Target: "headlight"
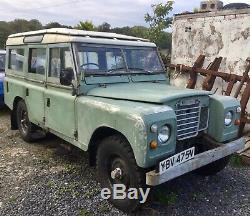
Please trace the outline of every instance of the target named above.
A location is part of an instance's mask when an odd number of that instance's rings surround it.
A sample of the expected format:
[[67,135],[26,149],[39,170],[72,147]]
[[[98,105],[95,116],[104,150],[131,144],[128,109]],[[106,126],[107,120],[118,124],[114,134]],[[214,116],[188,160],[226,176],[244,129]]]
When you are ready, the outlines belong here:
[[229,112],[225,115],[225,126],[227,126],[231,125],[231,124],[233,120],[233,114],[231,111]]
[[169,140],[170,136],[170,128],[167,126],[162,126],[164,127],[160,128],[158,135],[158,141],[161,143],[165,143]]

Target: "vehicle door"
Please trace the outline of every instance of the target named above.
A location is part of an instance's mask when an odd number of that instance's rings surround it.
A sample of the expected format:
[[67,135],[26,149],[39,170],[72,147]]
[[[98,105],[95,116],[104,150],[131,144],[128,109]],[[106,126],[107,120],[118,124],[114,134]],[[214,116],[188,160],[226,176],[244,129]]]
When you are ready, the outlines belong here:
[[[38,125],[44,125],[44,118],[45,114],[44,105],[45,81],[46,75],[45,77],[46,72],[47,62],[47,52],[46,45],[31,45],[33,46],[28,46],[28,62],[27,67],[25,91],[26,97],[26,104],[28,109],[30,121]],[[21,56],[17,55],[16,58],[21,58]]]
[[73,89],[73,85],[65,85],[61,84],[60,79],[60,74],[65,70],[72,70],[73,76],[73,83],[76,79],[75,70],[74,68],[72,50],[70,44],[57,44],[55,45],[49,45],[49,55],[48,59],[49,63],[48,67],[47,80],[46,84],[47,86],[45,94],[45,117],[46,121],[45,126],[56,132],[69,138],[76,138],[75,110],[75,102],[76,96],[72,96]]

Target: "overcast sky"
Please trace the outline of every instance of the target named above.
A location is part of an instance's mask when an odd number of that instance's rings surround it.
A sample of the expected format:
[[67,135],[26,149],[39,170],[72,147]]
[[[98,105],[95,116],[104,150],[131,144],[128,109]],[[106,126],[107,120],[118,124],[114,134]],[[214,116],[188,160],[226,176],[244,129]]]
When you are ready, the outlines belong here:
[[[9,21],[17,18],[32,19],[38,19],[44,24],[54,21],[69,25],[76,25],[81,20],[92,20],[96,26],[106,21],[114,27],[119,26],[124,26],[145,25],[144,16],[145,13],[150,11],[150,6],[153,4],[167,1],[161,0],[92,0],[25,0],[0,0],[0,20]],[[199,7],[200,0],[176,0],[175,2],[173,13],[180,13],[184,11],[192,11],[194,7]],[[250,0],[225,0],[224,3],[239,2],[244,2],[250,4]]]

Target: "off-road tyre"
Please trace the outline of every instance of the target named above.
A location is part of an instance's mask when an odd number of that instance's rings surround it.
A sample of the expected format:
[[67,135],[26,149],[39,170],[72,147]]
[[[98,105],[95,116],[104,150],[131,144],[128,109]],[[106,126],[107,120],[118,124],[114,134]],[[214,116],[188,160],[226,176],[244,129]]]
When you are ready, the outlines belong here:
[[34,141],[33,134],[34,136],[35,127],[29,120],[27,107],[26,106],[25,102],[22,100],[20,100],[17,105],[16,114],[17,119],[17,123],[18,129],[23,140],[27,142],[31,142]]
[[[137,166],[135,158],[132,150],[128,142],[125,138],[120,135],[114,135],[104,139],[100,144],[97,151],[97,170],[98,178],[102,188],[109,188],[111,192],[114,184],[122,184],[126,185],[126,188],[145,188],[145,173],[142,169]],[[114,200],[111,194],[111,198],[109,200],[115,207],[127,213],[131,213],[136,211],[140,206],[140,200],[131,200],[127,199],[121,200]],[[114,170],[119,167],[122,171],[122,175],[121,179],[112,179],[111,174],[112,170]]]

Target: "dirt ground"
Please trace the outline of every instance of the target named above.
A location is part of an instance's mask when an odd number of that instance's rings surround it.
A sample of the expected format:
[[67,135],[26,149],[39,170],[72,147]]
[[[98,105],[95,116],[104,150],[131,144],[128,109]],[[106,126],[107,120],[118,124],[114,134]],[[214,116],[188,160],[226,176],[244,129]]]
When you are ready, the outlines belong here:
[[[31,144],[24,142],[20,137],[18,131],[10,131],[9,111],[6,109],[0,111],[0,215],[6,216],[11,215],[77,215],[81,216],[94,215],[125,215],[113,207],[108,202],[101,199],[100,194],[101,189],[96,179],[96,170],[88,165],[88,154],[75,148],[71,151],[65,149],[62,145],[64,141],[52,135],[44,139],[39,140]],[[158,215],[209,215],[250,215],[250,167],[244,166],[240,163],[239,158],[234,157],[230,165],[218,175],[210,177],[203,177],[193,174],[189,174],[162,185],[154,189],[151,202],[147,206],[148,210],[140,215]]]

